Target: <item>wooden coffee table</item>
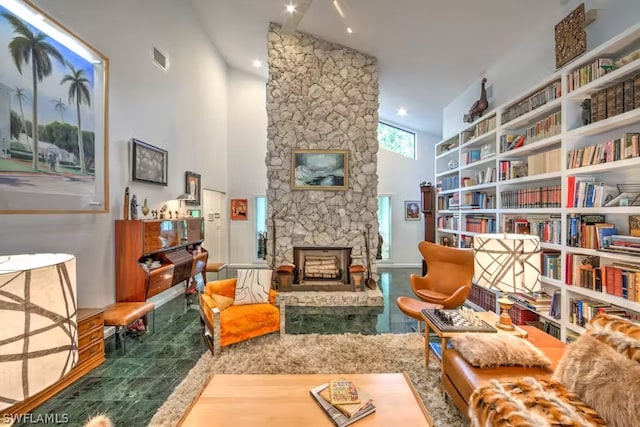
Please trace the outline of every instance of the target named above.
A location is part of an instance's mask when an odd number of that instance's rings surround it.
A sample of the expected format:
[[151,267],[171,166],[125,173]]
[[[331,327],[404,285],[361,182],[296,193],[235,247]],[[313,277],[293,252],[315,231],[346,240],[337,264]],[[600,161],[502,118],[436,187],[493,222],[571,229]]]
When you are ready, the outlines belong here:
[[[447,338],[457,335],[469,332],[442,332],[428,317],[421,313],[421,317],[425,322],[425,364],[428,368],[430,354],[432,354],[437,363],[441,364],[442,351],[447,347]],[[484,312],[476,312],[477,317],[492,326],[499,320],[499,316],[495,313],[490,311]],[[516,335],[522,337],[527,337],[527,332],[519,327],[514,325],[514,330],[508,331],[496,327],[497,333],[507,333]],[[429,342],[429,333],[431,329],[440,339],[439,350],[433,344]]]
[[354,381],[372,396],[376,408],[376,412],[356,422],[357,426],[433,426],[431,418],[406,374],[322,374],[318,375],[214,375],[185,416],[180,425],[184,427],[217,426],[281,426],[330,427],[333,423],[310,394],[309,390],[332,379],[346,378]]

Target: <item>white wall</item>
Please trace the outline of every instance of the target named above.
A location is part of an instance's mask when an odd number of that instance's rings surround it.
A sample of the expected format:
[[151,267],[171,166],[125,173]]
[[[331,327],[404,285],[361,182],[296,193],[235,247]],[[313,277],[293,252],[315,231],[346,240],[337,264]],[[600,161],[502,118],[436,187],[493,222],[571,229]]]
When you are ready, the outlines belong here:
[[[90,215],[3,215],[0,231],[0,254],[46,252],[69,252],[77,257],[78,297],[79,305],[85,307],[103,307],[115,301],[114,264],[114,220],[121,218],[124,188],[128,185],[139,201],[148,198],[151,208],[159,208],[164,201],[172,199],[185,189],[185,170],[202,173],[202,186],[226,190],[226,130],[227,116],[226,67],[220,56],[201,30],[190,7],[168,0],[112,0],[107,2],[98,0],[36,0],[38,5],[104,54],[110,59],[109,157],[110,213]],[[168,187],[129,182],[127,142],[132,136],[169,151]],[[158,47],[170,57],[170,69],[165,73],[150,62],[152,46]]]
[[[378,173],[379,177],[378,194],[391,197],[392,209],[392,230],[391,263],[400,266],[410,265],[415,266],[421,265],[422,258],[417,248],[419,242],[424,239],[424,219],[417,221],[404,221],[404,201],[421,201],[420,182],[425,181],[435,183],[434,162],[434,145],[439,140],[439,136],[434,136],[421,132],[417,132],[417,160],[413,160],[381,148],[378,153]],[[382,119],[382,121],[393,124],[389,121]]]
[[255,214],[254,196],[265,196],[267,185],[267,170],[265,161],[267,138],[266,83],[262,78],[231,68],[228,75],[228,126],[229,136],[228,169],[229,173],[228,198],[245,198],[249,200],[249,213],[247,221],[230,221],[229,263],[233,265],[252,265],[256,258],[255,239],[254,230]]
[[493,85],[493,99],[489,99],[489,108],[487,112],[524,93],[555,71],[555,52],[554,27],[560,20],[584,1],[586,10],[597,9],[597,19],[587,27],[587,51],[591,50],[612,37],[640,21],[640,0],[570,0],[563,11],[557,16],[550,16],[547,22],[542,22],[540,17],[534,18],[541,21],[537,32],[531,35],[526,42],[509,52],[505,52],[503,59],[484,73],[478,75],[477,81],[456,97],[443,111],[443,139],[457,133],[469,125],[461,120],[463,116],[480,96],[480,80],[485,75],[488,80],[487,85]]

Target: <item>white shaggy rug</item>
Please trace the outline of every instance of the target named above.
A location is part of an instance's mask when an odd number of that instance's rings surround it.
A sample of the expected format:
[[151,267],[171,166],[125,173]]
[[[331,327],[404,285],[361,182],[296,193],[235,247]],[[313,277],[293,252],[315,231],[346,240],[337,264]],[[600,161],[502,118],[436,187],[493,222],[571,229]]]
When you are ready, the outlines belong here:
[[214,359],[208,351],[201,358],[156,413],[150,422],[150,426],[176,426],[186,410],[204,386],[209,374],[301,374],[324,373],[380,373],[407,372],[437,427],[461,427],[468,425],[454,404],[444,399],[440,385],[439,370],[433,362],[427,370],[424,365],[424,336],[418,333],[404,334],[362,335],[356,334],[326,335],[313,334],[305,335],[286,335],[272,334],[226,347]]

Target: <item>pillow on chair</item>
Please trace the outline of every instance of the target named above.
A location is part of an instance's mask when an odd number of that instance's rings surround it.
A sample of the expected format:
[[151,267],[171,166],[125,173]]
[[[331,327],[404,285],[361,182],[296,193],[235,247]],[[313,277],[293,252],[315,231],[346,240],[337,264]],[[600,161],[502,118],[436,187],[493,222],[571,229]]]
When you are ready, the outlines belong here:
[[243,305],[250,304],[269,303],[269,291],[271,287],[272,270],[238,270],[238,276],[235,291],[234,305]]
[[551,367],[551,361],[537,348],[527,340],[510,334],[490,333],[468,333],[454,336],[449,339],[453,346],[467,362],[476,367],[483,368],[504,366]]

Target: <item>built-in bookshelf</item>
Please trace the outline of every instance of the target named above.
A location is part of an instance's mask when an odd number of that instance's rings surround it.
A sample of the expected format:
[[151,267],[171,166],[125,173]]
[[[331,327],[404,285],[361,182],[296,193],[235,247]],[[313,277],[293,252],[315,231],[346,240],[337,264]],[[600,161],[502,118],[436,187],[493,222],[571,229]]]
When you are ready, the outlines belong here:
[[[640,69],[640,24],[637,24],[557,71],[519,96],[488,112],[460,132],[436,144],[437,218],[436,239],[442,244],[457,247],[471,247],[474,234],[485,232],[519,232],[539,235],[541,242],[542,283],[547,294],[553,296],[553,310],[534,310],[525,303],[517,302],[520,309],[537,312],[535,318],[550,333],[568,342],[584,331],[584,323],[598,310],[638,317],[640,312],[640,250],[624,238],[631,234],[631,221],[640,222]],[[518,314],[523,320],[528,315]]]

